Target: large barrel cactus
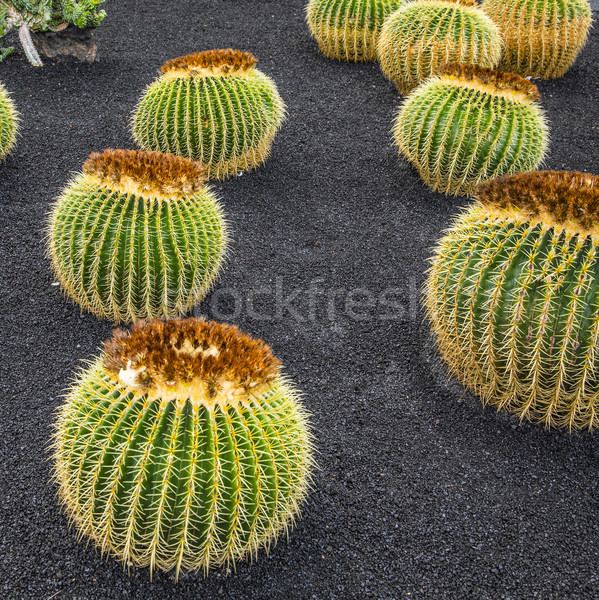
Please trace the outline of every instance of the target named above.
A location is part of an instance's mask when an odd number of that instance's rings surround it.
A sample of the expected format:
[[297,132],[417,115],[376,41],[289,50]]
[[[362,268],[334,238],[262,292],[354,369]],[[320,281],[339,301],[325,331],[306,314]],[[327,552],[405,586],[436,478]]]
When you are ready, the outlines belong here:
[[285,115],[285,106],[273,81],[254,67],[258,60],[250,53],[229,49],[200,52],[168,61],[162,67],[162,75],[148,87],[136,108],[133,119],[133,135],[141,148],[179,155],[204,164],[210,178],[221,179],[256,167],[264,162],[268,156],[275,136]]
[[307,19],[310,30],[317,42],[320,50],[327,56],[331,58],[346,61],[376,61],[376,50],[378,37],[383,23],[387,16],[408,0],[311,0],[307,6]]
[[545,155],[548,136],[544,115],[538,103],[539,95],[536,86],[519,76],[470,65],[453,63],[440,66],[438,75],[432,77],[407,97],[395,120],[393,135],[400,152],[414,165],[427,185],[433,189],[447,194],[456,195],[472,192],[482,181],[505,174],[535,169]]
[[280,363],[262,341],[252,339],[232,326],[193,319],[183,321],[136,323],[130,333],[117,330],[100,358],[81,374],[61,407],[54,437],[55,470],[61,500],[80,533],[93,541],[97,547],[127,564],[161,570],[192,571],[233,563],[240,558],[254,558],[261,547],[267,549],[292,525],[309,488],[313,451],[307,416],[298,399],[299,394],[280,371]]
[[129,322],[157,317],[171,317],[183,314],[205,296],[218,272],[225,252],[227,240],[226,226],[219,204],[210,190],[205,187],[205,175],[202,166],[182,158],[155,152],[120,150],[107,150],[101,154],[93,153],[83,167],[83,171],[70,182],[52,209],[48,229],[49,252],[54,270],[65,292],[86,310],[115,322]]
[[476,0],[416,0],[405,5],[389,16],[383,26],[378,43],[378,55],[381,68],[386,77],[395,83],[400,93],[405,94],[416,87],[437,70],[442,63],[453,62],[468,63],[494,69],[499,62],[502,46],[499,30],[492,20],[479,9]]
[[586,174],[565,172],[533,172],[502,177],[482,184],[476,195],[477,200],[460,215],[438,244],[426,285],[426,309],[441,353],[453,375],[486,403],[532,421],[558,427],[591,429],[599,425],[599,238],[599,177]]
[[561,77],[571,67],[587,40],[592,18],[591,9],[588,0],[483,0],[482,8],[499,27],[503,35],[505,46],[499,68],[523,75],[547,79]]
[[5,87],[0,82],[0,161],[6,158],[16,144],[17,132],[18,130],[19,116],[14,103],[11,99]]

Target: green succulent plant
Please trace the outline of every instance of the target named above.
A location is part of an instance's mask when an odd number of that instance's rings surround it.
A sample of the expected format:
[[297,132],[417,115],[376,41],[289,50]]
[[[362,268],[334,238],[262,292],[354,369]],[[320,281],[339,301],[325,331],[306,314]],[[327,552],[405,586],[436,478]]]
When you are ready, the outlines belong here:
[[53,268],[66,293],[86,310],[115,322],[129,322],[157,317],[168,318],[183,314],[206,295],[218,272],[227,248],[227,227],[217,200],[206,186],[203,166],[186,159],[154,152],[115,150],[107,150],[101,154],[93,153],[83,167],[83,171],[70,182],[51,210],[48,229],[48,245]]
[[315,38],[321,51],[327,56],[334,59],[346,61],[376,61],[376,44],[384,20],[394,11],[408,0],[310,0],[306,10],[308,23],[311,33]]
[[415,166],[425,183],[434,190],[453,195],[472,193],[483,180],[511,173],[536,169],[546,153],[548,134],[543,112],[538,103],[539,95],[536,86],[519,76],[470,65],[452,63],[440,66],[438,72],[408,96],[396,117],[393,129],[393,136],[401,154]]
[[162,66],[162,74],[144,93],[135,111],[133,119],[133,134],[138,145],[144,149],[176,154],[204,164],[210,178],[221,179],[256,167],[264,162],[268,156],[275,136],[285,115],[285,107],[273,81],[254,67],[258,60],[250,53],[228,49],[200,52],[169,61]]
[[[99,26],[105,17],[105,11],[96,12],[98,6],[106,0],[0,0],[0,39],[13,28],[18,30],[21,43],[28,59],[33,66],[42,66],[42,62],[31,38],[30,31],[59,31],[69,25],[74,25],[79,28],[94,28]],[[12,52],[15,48],[0,48],[0,61]]]
[[490,18],[478,8],[477,0],[416,0],[403,6],[389,16],[383,26],[378,42],[378,55],[381,68],[385,76],[394,83],[402,94],[408,93],[436,71],[442,63],[455,62],[472,64],[495,69],[501,56],[502,44],[499,30]]
[[505,42],[505,47],[499,68],[526,76],[538,77],[545,79],[562,77],[571,66],[587,41],[592,19],[591,9],[588,0],[483,0],[481,7],[500,28]]
[[5,87],[0,82],[0,161],[5,159],[12,150],[15,145],[18,131],[19,115],[14,103],[11,99]]
[[438,243],[426,284],[426,309],[439,349],[452,374],[486,403],[534,422],[571,429],[592,429],[599,425],[599,230],[599,177],[586,174],[565,172],[534,172],[501,177],[482,184],[475,196],[477,201],[465,209]]
[[166,571],[204,571],[248,557],[254,559],[261,547],[268,550],[281,534],[287,534],[310,487],[313,445],[305,411],[299,401],[299,393],[280,371],[280,364],[263,341],[252,339],[231,325],[189,319],[181,321],[136,323],[130,333],[117,330],[100,357],[78,377],[59,413],[53,444],[55,471],[61,500],[81,535],[91,539],[100,550],[130,565]]

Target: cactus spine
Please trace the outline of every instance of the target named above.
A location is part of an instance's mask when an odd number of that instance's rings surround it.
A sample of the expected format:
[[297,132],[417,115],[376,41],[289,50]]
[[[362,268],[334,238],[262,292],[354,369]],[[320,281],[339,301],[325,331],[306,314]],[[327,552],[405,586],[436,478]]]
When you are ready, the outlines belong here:
[[477,201],[461,214],[439,242],[426,283],[426,308],[438,346],[453,375],[486,403],[532,421],[558,427],[591,429],[599,425],[599,233],[598,227],[599,177],[579,173],[559,172],[534,172],[503,177],[484,183],[476,194]]
[[97,547],[127,564],[167,571],[204,571],[248,557],[254,558],[260,548],[267,548],[292,525],[309,488],[312,459],[312,438],[307,426],[307,415],[298,400],[299,394],[280,371],[280,364],[263,341],[253,339],[231,326],[188,318],[183,321],[136,323],[130,334],[117,330],[102,356],[78,377],[59,413],[53,445],[56,476],[61,500],[80,533],[94,541]]
[[5,87],[0,82],[0,161],[5,159],[15,146],[17,137],[19,118],[18,112]]
[[320,50],[327,56],[331,58],[346,61],[376,61],[376,45],[381,28],[387,16],[408,0],[311,0],[307,6],[307,19],[310,30],[317,42]]
[[561,77],[571,67],[587,40],[592,18],[592,14],[588,0],[483,0],[482,8],[500,28],[504,37],[505,47],[499,68],[526,76],[538,77],[545,79]]
[[418,170],[425,183],[433,189],[451,195],[465,194],[473,191],[481,181],[502,175],[536,168],[545,155],[548,135],[544,115],[538,103],[539,97],[537,87],[519,76],[469,65],[449,64],[440,66],[438,75],[431,77],[407,98],[396,117],[392,133],[399,150]]
[[204,183],[204,171],[201,165],[178,157],[142,151],[107,150],[101,154],[93,153],[83,167],[83,172],[72,180],[54,206],[50,215],[48,232],[49,252],[54,270],[65,292],[85,309],[101,317],[121,322],[158,317],[171,317],[184,314],[207,293],[219,270],[227,245],[227,230],[218,202]]
[[402,94],[406,94],[435,72],[442,63],[451,62],[468,63],[490,68],[496,67],[501,55],[502,44],[499,30],[492,20],[479,9],[476,0],[417,0],[403,6],[393,13],[384,23],[378,43],[378,54],[381,68],[385,76],[394,83]]
[[144,93],[135,111],[133,119],[133,134],[138,145],[144,149],[176,154],[204,164],[210,178],[221,179],[256,167],[263,163],[269,155],[272,143],[285,115],[285,106],[273,81],[254,67],[257,61],[252,54],[229,49],[200,52],[169,61],[162,66],[162,74]]

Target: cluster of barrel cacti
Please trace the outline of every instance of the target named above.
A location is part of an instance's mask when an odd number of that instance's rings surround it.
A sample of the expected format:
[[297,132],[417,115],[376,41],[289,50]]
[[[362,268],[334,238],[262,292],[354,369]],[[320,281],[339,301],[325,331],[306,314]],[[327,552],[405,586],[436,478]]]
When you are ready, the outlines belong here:
[[[186,313],[205,296],[218,273],[227,249],[228,227],[219,202],[206,183],[208,177],[222,178],[263,163],[286,111],[273,81],[255,69],[256,60],[251,54],[228,49],[197,53],[166,62],[162,75],[144,94],[133,116],[133,134],[144,150],[110,150],[92,154],[53,205],[47,227],[48,251],[56,277],[65,293],[84,309],[115,322],[134,323],[130,333],[117,330],[102,355],[79,375],[60,411],[54,438],[55,471],[63,504],[80,534],[125,564],[167,571],[204,571],[255,555],[291,528],[309,488],[313,451],[307,416],[299,400],[299,393],[280,371],[280,364],[263,341],[252,339],[232,326],[194,319],[170,320]],[[0,138],[3,150],[10,149],[9,125],[15,126],[17,113],[0,87]]]

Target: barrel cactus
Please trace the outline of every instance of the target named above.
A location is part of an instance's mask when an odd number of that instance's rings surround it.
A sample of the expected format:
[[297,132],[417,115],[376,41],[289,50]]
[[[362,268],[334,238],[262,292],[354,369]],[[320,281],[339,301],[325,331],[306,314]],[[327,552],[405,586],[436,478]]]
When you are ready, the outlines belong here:
[[476,201],[460,215],[438,244],[426,285],[426,308],[439,348],[453,375],[486,403],[532,421],[558,427],[591,429],[599,425],[599,237],[597,226],[599,215],[599,177],[580,173],[545,171],[505,176],[482,184],[476,194]]
[[376,47],[381,28],[386,17],[408,0],[311,0],[307,6],[307,19],[310,30],[317,42],[320,50],[327,56],[331,58],[346,61],[376,61]]
[[548,135],[544,115],[538,103],[539,95],[536,86],[519,76],[470,65],[452,63],[440,66],[438,75],[433,76],[408,96],[395,119],[393,135],[400,152],[416,167],[426,184],[435,190],[453,195],[465,194],[473,191],[481,181],[502,175],[536,168],[545,155]]
[[503,33],[505,48],[500,65],[501,69],[527,76],[537,77],[545,79],[561,77],[571,67],[587,40],[592,18],[591,8],[588,0],[483,0],[482,8],[499,27]]
[[6,158],[13,148],[16,142],[19,118],[18,112],[5,87],[0,82],[0,161]]
[[260,548],[268,548],[291,527],[309,488],[313,458],[312,438],[298,392],[280,371],[280,364],[263,341],[250,338],[233,326],[194,319],[135,323],[130,333],[117,330],[99,358],[79,375],[60,410],[54,434],[54,463],[60,498],[80,534],[92,540],[97,547],[127,564],[166,571],[204,571],[248,557],[254,559]]
[[55,204],[50,215],[48,231],[49,252],[55,273],[65,292],[85,309],[115,322],[129,322],[139,319],[176,316],[185,313],[207,293],[219,270],[227,245],[227,229],[219,204],[210,190],[206,187],[203,167],[186,159],[154,152],[123,150],[106,150],[101,154],[93,153],[83,167],[83,171],[71,181]]
[[250,53],[229,49],[200,52],[171,60],[162,65],[162,75],[150,85],[140,100],[133,117],[133,134],[140,148],[179,155],[204,164],[209,177],[219,179],[252,169],[264,162],[268,156],[275,136],[285,115],[285,106],[273,81],[254,67],[258,60]]
[[384,23],[378,43],[378,54],[381,68],[385,76],[395,83],[400,93],[405,94],[416,87],[437,70],[442,63],[451,62],[467,63],[495,69],[501,56],[502,44],[499,30],[490,18],[478,8],[477,0],[417,0],[403,6],[393,13]]

